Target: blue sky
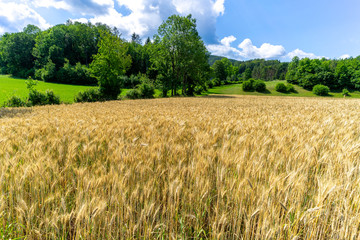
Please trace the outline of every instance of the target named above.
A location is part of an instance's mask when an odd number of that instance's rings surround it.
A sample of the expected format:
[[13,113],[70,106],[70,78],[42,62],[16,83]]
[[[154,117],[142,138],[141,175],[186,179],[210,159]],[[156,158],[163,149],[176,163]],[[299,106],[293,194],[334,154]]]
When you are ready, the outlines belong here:
[[86,22],[102,22],[118,28],[126,39],[135,31],[144,39],[148,36],[153,36],[161,22],[171,15],[176,14],[184,15],[191,14],[197,19],[198,29],[209,51],[214,54],[240,60],[244,60],[257,58],[278,59],[284,61],[290,61],[293,56],[316,58],[324,57],[334,59],[360,55],[360,29],[357,25],[360,21],[360,1],[356,0],[270,0],[127,0],[14,0],[0,0],[0,33],[19,31],[28,24],[33,24],[45,29],[57,24],[65,23],[68,19]]

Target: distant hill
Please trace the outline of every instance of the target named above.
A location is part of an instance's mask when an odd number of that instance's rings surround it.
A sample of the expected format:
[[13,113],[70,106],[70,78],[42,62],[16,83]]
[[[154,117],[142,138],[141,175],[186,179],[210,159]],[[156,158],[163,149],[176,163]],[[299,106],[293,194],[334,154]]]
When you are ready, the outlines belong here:
[[[223,57],[214,55],[210,55],[209,59],[208,63],[209,61],[210,66],[212,66],[213,65],[215,61],[220,60],[224,58],[226,57]],[[239,63],[243,61],[233,60],[235,59],[229,59],[232,64],[234,65],[235,63]]]

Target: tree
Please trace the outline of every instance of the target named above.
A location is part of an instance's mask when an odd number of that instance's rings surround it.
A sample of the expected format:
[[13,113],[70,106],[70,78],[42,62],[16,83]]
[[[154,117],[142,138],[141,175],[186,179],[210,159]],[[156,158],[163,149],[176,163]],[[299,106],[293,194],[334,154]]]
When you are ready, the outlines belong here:
[[111,99],[116,99],[120,92],[120,88],[121,84],[119,76],[124,75],[126,71],[131,65],[131,57],[127,53],[127,46],[119,37],[112,34],[106,31],[101,33],[101,39],[98,45],[99,49],[97,54],[94,56],[94,60],[90,65],[90,69],[93,75],[98,81],[99,86],[102,93],[107,97]]
[[191,95],[195,85],[200,85],[205,83],[206,76],[209,71],[208,58],[209,55],[204,44],[199,35],[196,28],[196,20],[190,15],[183,17],[176,15],[172,15],[158,28],[158,34],[154,36],[155,44],[152,53],[152,62],[162,75],[164,80],[166,79],[170,81],[171,90],[171,94],[175,95],[178,86],[181,86],[183,95]]
[[220,60],[216,60],[218,61],[215,61],[212,67],[214,71],[215,78],[219,79],[221,81],[225,81],[227,77],[227,75],[225,67],[224,62]]
[[3,64],[1,65],[6,65],[6,71],[14,76],[26,78],[26,77],[34,75],[34,58],[32,54],[32,51],[35,45],[35,37],[42,31],[34,25],[27,25],[22,32],[6,34],[2,37],[2,46],[1,48]]

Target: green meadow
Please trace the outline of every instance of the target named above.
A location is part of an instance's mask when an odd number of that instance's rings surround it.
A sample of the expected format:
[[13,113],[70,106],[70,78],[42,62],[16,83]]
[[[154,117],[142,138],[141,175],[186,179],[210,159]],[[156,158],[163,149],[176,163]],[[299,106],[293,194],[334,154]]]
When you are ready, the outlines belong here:
[[[244,92],[242,89],[241,84],[224,85],[210,89],[206,92],[207,96],[209,94],[213,94],[236,95],[250,95],[271,96],[276,96],[309,97],[319,97],[310,91],[306,90],[301,87],[294,85],[294,87],[296,91],[296,93],[281,93],[276,91],[275,88],[276,84],[280,82],[286,83],[286,81],[282,81],[279,80],[275,81],[271,81],[265,82],[268,91],[264,93],[255,92]],[[327,95],[326,98],[330,98],[332,97],[339,98],[343,98],[343,96],[341,92],[330,92],[328,97]],[[351,92],[349,98],[360,98],[360,92],[356,91],[355,92]]]
[[[14,78],[8,75],[0,75],[0,106],[9,98],[14,95],[22,98],[26,98],[28,94],[28,90],[26,87],[25,79]],[[53,90],[55,94],[59,96],[61,101],[65,103],[72,103],[74,100],[74,96],[79,92],[89,88],[95,88],[91,86],[68,85],[64,84],[50,83],[40,81],[36,81],[39,83],[34,87],[40,91]]]

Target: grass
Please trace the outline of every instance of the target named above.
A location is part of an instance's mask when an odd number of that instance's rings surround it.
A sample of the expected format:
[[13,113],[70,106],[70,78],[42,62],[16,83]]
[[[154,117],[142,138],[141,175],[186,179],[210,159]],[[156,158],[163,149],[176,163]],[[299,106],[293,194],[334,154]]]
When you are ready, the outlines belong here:
[[[267,96],[265,95],[274,96],[285,96],[308,97],[319,97],[310,91],[304,89],[296,85],[294,85],[294,87],[297,92],[298,93],[281,93],[276,91],[275,88],[276,84],[280,82],[286,83],[286,81],[282,81],[278,80],[277,81],[273,81],[265,82],[268,90],[269,92],[265,93],[253,92],[244,92],[242,89],[241,84],[227,85],[216,87],[213,88],[208,90],[206,94],[216,94],[239,95],[250,95]],[[343,98],[343,96],[341,92],[330,92],[329,97],[339,98]],[[355,91],[350,93],[352,95],[348,97],[350,98],[360,98],[360,93],[359,91]]]
[[[7,100],[14,95],[18,96],[25,99],[28,95],[28,89],[26,88],[25,79],[14,78],[7,75],[0,75],[0,106]],[[34,87],[38,90],[43,92],[48,89],[53,90],[56,95],[60,96],[60,100],[66,103],[73,103],[75,95],[79,92],[85,90],[89,88],[95,88],[91,86],[69,85],[65,84],[49,83],[38,81],[38,84]],[[155,97],[161,97],[161,91],[155,88]],[[121,93],[120,95],[124,97],[129,89],[122,89]]]
[[[0,106],[4,102],[9,98],[14,95],[24,98],[28,96],[28,89],[26,88],[25,79],[12,78],[8,75],[0,75]],[[48,89],[53,90],[56,95],[60,96],[60,100],[67,103],[73,103],[75,95],[79,92],[92,87],[90,86],[68,85],[64,84],[48,83],[39,81],[35,88],[40,91],[44,91]]]
[[284,97],[211,95],[207,97],[119,101],[36,107],[29,109],[4,109],[0,111],[0,230],[11,238],[22,237],[32,239],[357,239],[360,233],[360,206],[359,123],[359,99],[314,98]]

